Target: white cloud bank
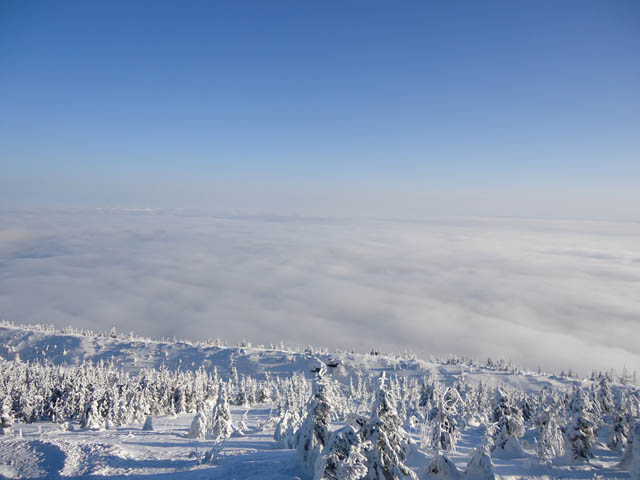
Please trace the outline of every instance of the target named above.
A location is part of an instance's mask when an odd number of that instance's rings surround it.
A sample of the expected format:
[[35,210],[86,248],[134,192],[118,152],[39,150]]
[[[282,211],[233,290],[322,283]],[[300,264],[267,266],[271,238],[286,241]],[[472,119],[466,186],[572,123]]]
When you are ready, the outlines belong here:
[[131,211],[57,212],[0,211],[0,317],[21,323],[49,323],[105,330],[112,326],[146,335],[195,338],[219,337],[234,341],[244,338],[257,343],[311,344],[359,349],[413,350],[423,356],[457,354],[477,358],[502,357],[530,367],[579,369],[640,368],[640,223],[497,219],[448,219],[417,222],[288,218],[191,216],[167,212]]

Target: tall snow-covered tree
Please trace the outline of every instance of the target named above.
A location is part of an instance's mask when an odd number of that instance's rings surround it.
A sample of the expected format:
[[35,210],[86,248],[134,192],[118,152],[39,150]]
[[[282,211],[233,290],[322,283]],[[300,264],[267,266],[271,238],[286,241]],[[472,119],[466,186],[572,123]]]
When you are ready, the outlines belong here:
[[365,454],[367,458],[368,470],[366,478],[370,480],[402,480],[409,479],[413,480],[417,478],[414,472],[404,464],[409,450],[409,439],[401,427],[402,423],[397,414],[394,404],[393,399],[386,389],[384,373],[380,378],[370,420],[362,431],[362,436],[365,441],[370,441],[372,446]]
[[224,439],[230,436],[233,432],[232,416],[229,405],[227,389],[223,387],[219,391],[219,395],[216,404],[213,408],[211,414],[210,419],[207,420],[207,433],[216,439]]
[[284,412],[276,425],[274,433],[274,438],[277,444],[280,448],[291,449],[296,448],[296,434],[302,422],[302,420],[296,411],[287,409]]
[[96,400],[92,400],[86,408],[84,417],[81,424],[82,428],[85,428],[91,430],[103,430],[105,426],[104,419],[99,411],[98,403]]
[[14,423],[13,418],[11,414],[10,406],[6,402],[2,402],[0,409],[0,435],[7,435],[11,433],[11,428]]
[[599,382],[597,393],[597,400],[599,404],[600,409],[603,414],[607,414],[613,411],[615,407],[613,396],[609,383],[606,377],[603,376]]
[[632,452],[631,468],[630,473],[631,480],[640,480],[640,420],[635,423],[633,431]]
[[454,388],[447,388],[442,398],[438,403],[436,408],[437,412],[431,422],[431,444],[432,448],[446,452],[455,451],[456,443],[460,434],[457,429],[457,417],[458,413],[457,409],[463,402],[458,391]]
[[568,442],[572,457],[574,461],[587,461],[593,457],[592,449],[597,437],[597,427],[587,395],[581,388],[576,388],[573,393],[569,403],[569,411],[571,418],[565,428],[565,434]]
[[332,433],[327,443],[316,460],[314,471],[314,480],[360,480],[365,478],[368,470],[363,450],[367,448],[369,444],[363,443],[359,435],[352,426],[346,426]]
[[329,440],[329,427],[331,420],[332,408],[329,387],[324,379],[318,377],[314,383],[314,391],[312,396],[307,405],[307,413],[296,434],[296,442],[298,454],[302,463],[313,471],[317,457]]
[[496,433],[494,437],[494,445],[493,450],[495,456],[507,456],[511,457],[522,456],[523,452],[518,439],[524,435],[525,429],[521,411],[513,405],[508,395],[498,388],[495,394],[495,399],[492,418],[496,426]]
[[551,407],[540,412],[536,418],[536,423],[538,431],[537,454],[539,458],[545,462],[549,462],[554,458],[564,455],[564,440],[560,426],[558,422],[556,412]]

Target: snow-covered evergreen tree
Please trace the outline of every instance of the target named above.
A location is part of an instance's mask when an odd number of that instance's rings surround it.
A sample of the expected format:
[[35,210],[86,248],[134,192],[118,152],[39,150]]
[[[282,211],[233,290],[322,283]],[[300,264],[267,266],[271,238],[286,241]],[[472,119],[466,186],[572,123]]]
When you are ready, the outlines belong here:
[[431,459],[424,473],[421,478],[421,480],[457,480],[463,477],[453,462],[442,452],[437,452]]
[[572,415],[565,429],[566,438],[568,442],[571,455],[574,461],[587,461],[593,457],[592,449],[597,436],[597,426],[593,416],[592,409],[587,396],[582,389],[576,388],[573,393],[568,406],[569,413]]
[[154,430],[153,423],[153,419],[151,415],[148,415],[145,420],[142,430],[145,431],[152,431]]
[[224,439],[229,437],[233,432],[232,418],[228,398],[228,394],[226,388],[220,388],[218,399],[215,406],[212,410],[210,419],[207,420],[207,433],[211,435],[214,439]]
[[296,433],[300,426],[302,420],[295,410],[287,410],[282,415],[276,426],[274,433],[274,438],[279,448],[291,449],[296,448]]
[[627,415],[620,411],[614,411],[611,415],[612,422],[611,427],[611,437],[608,442],[608,445],[611,450],[618,451],[624,450],[630,435],[630,427]]
[[362,431],[363,440],[371,442],[371,447],[366,453],[368,469],[367,480],[374,480],[382,479],[389,480],[400,480],[409,479],[413,480],[417,478],[414,472],[404,464],[408,454],[409,439],[401,427],[401,422],[397,415],[392,397],[386,390],[384,373],[380,378],[375,400],[372,411],[371,419]]
[[455,451],[456,443],[459,437],[459,433],[457,427],[457,407],[463,403],[459,393],[455,388],[448,388],[445,392],[442,398],[435,408],[437,412],[431,422],[431,444],[432,448],[446,452]]
[[314,384],[314,392],[307,406],[307,413],[296,434],[295,440],[299,457],[302,463],[312,470],[314,469],[315,463],[319,454],[329,440],[329,427],[331,420],[332,408],[330,397],[329,387],[324,379],[317,378]]
[[565,454],[564,440],[560,426],[557,419],[555,410],[549,408],[540,412],[536,418],[536,423],[538,431],[537,454],[539,458],[545,462],[550,462],[553,458],[560,457]]
[[10,407],[7,402],[2,402],[0,409],[0,435],[7,435],[11,433],[11,428],[14,423],[13,416],[12,418]]
[[93,430],[103,430],[105,425],[104,424],[104,419],[99,411],[98,403],[96,400],[92,400],[89,404],[85,411],[85,414],[81,426],[86,429]]
[[465,480],[495,480],[496,477],[493,470],[493,466],[488,448],[485,446],[480,446],[472,451],[465,471]]
[[640,480],[640,420],[635,423],[633,431],[632,452],[631,466],[630,475],[631,480]]
[[249,429],[246,422],[247,422],[247,418],[249,410],[246,410],[243,414],[237,425],[236,430],[237,434],[242,435],[244,435]]
[[492,418],[496,426],[493,451],[495,456],[516,458],[525,455],[519,442],[518,438],[522,437],[525,431],[524,424],[521,411],[513,405],[508,395],[498,388],[495,394],[495,400]]
[[367,473],[366,457],[364,456],[363,451],[369,445],[363,443],[359,435],[353,427],[346,426],[332,433],[327,444],[323,449],[315,462],[314,475],[314,480],[360,480],[365,478]]
[[609,383],[606,377],[604,376],[600,379],[597,394],[597,399],[600,409],[602,413],[607,414],[613,411],[615,407],[613,396]]
[[198,412],[194,417],[192,421],[188,435],[188,438],[203,440],[206,436],[207,426],[207,420],[206,415],[202,412]]

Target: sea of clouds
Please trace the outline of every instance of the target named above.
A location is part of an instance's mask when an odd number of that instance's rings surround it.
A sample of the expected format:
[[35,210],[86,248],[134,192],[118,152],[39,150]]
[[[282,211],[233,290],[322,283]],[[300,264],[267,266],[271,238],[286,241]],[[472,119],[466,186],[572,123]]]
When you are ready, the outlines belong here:
[[244,339],[256,343],[309,344],[360,350],[414,351],[424,357],[456,354],[483,360],[488,356],[507,359],[527,367],[557,371],[572,368],[586,374],[592,369],[640,369],[640,223],[625,222],[466,218],[447,218],[416,221],[250,216],[219,216],[169,211],[111,209],[107,210],[7,210],[0,212],[0,318],[19,323],[51,323],[60,327],[71,325],[103,331],[112,327],[154,337],[206,338],[219,337],[234,342]]

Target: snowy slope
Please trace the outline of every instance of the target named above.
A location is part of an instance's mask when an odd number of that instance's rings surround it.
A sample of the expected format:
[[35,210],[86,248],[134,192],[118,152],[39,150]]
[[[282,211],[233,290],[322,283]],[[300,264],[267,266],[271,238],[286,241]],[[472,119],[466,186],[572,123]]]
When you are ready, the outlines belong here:
[[140,339],[130,340],[106,336],[73,334],[6,325],[0,327],[0,357],[11,360],[17,357],[24,361],[44,361],[56,364],[78,364],[85,361],[96,362],[113,362],[116,366],[133,373],[143,368],[158,368],[163,365],[170,369],[196,370],[202,366],[208,369],[216,368],[222,377],[227,377],[232,359],[239,373],[261,379],[267,374],[274,376],[289,376],[295,372],[302,372],[309,377],[313,376],[312,369],[318,365],[318,360],[329,365],[339,363],[338,367],[328,369],[337,380],[345,380],[354,373],[378,373],[384,371],[392,374],[433,378],[448,386],[461,378],[468,383],[484,383],[490,386],[500,386],[522,390],[526,392],[538,391],[546,386],[556,388],[567,388],[577,380],[512,369],[502,369],[480,365],[473,365],[422,360],[409,355],[368,354],[339,352],[327,353],[304,351],[292,351],[251,347],[228,347],[182,342],[164,342]]
[[[214,442],[209,440],[193,440],[186,437],[193,414],[183,414],[176,416],[158,417],[154,420],[157,426],[154,431],[143,431],[141,424],[99,432],[87,431],[61,432],[56,424],[46,423],[18,425],[22,436],[15,435],[4,439],[0,436],[0,478],[41,478],[62,476],[66,478],[84,478],[96,476],[161,479],[175,478],[186,479],[221,478],[285,480],[296,477],[305,478],[306,472],[295,462],[295,451],[276,449],[270,432],[257,432],[257,423],[263,419],[266,409],[254,409],[247,422],[250,430],[246,436],[234,436],[226,440],[223,451],[215,465],[198,465],[196,454],[214,446]],[[234,417],[240,417],[247,409],[233,408]]]

